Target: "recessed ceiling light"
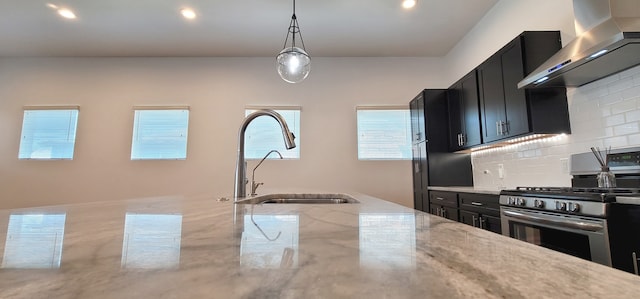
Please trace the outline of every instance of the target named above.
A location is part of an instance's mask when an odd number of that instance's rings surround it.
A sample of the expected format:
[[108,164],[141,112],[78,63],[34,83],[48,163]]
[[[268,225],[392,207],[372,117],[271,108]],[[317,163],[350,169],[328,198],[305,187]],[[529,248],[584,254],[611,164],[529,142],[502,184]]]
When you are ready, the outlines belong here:
[[74,12],[69,9],[65,8],[59,8],[57,11],[59,15],[60,15],[65,18],[70,19],[76,19],[76,16]]
[[188,8],[182,8],[180,11],[181,14],[184,18],[189,19],[194,19],[196,18],[196,14],[192,9]]
[[403,0],[402,4],[403,8],[408,9],[413,8],[416,4],[417,1],[415,0]]

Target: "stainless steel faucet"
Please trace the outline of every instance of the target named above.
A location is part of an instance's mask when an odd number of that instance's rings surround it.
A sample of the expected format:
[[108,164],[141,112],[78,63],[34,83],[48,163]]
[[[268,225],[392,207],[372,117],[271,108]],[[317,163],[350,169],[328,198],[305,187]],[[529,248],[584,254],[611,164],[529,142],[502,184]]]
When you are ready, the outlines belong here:
[[245,133],[247,128],[251,121],[260,116],[264,115],[272,117],[277,121],[281,128],[284,140],[285,146],[288,150],[296,147],[294,134],[290,131],[284,118],[278,113],[272,110],[266,109],[259,110],[251,114],[245,118],[239,130],[238,139],[238,143],[237,160],[235,176],[234,199],[236,201],[240,198],[246,197],[246,185],[248,181],[246,177],[246,166],[244,154],[245,140]]
[[252,172],[251,192],[250,196],[254,196],[257,195],[256,192],[257,188],[261,185],[263,185],[263,183],[262,182],[258,183],[255,182],[255,171],[264,161],[271,153],[277,153],[280,159],[284,159],[283,158],[280,152],[276,150],[270,150],[254,168]]

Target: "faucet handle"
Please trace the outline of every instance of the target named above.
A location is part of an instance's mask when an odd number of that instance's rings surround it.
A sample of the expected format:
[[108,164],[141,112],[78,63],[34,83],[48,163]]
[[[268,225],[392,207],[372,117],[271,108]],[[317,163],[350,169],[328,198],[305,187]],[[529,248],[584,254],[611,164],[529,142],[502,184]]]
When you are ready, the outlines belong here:
[[252,188],[251,195],[253,196],[257,195],[256,192],[256,191],[259,186],[265,184],[261,182],[258,183],[254,182],[252,182],[252,186],[251,190]]

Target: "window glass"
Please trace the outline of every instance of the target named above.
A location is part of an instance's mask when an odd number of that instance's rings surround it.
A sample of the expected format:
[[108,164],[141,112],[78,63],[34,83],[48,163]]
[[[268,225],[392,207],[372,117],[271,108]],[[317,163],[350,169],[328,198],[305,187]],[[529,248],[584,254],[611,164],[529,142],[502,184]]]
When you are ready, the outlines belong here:
[[143,110],[135,110],[131,157],[132,160],[155,159],[186,159],[187,141],[189,109],[167,109]]
[[77,125],[78,109],[46,109],[42,110],[25,110],[24,114],[19,153],[19,159],[73,159]]
[[[296,147],[290,150],[286,149],[282,133],[280,126],[276,120],[269,116],[260,116],[253,120],[249,125],[245,133],[245,159],[262,159],[270,150],[278,150],[285,159],[300,159],[300,146],[301,142],[300,135],[300,108],[289,108],[285,109],[272,109],[283,116],[288,126],[295,136]],[[245,117],[256,111],[258,109],[245,109]],[[278,154],[271,154],[267,159],[279,159]]]
[[411,137],[410,114],[408,109],[357,108],[358,156],[359,160],[403,160],[412,158],[411,147]]

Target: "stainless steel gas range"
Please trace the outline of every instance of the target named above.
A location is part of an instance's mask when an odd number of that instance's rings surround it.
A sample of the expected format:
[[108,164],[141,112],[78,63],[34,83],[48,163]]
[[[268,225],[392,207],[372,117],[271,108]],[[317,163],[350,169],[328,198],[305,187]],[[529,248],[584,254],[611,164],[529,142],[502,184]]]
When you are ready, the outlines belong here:
[[[618,163],[611,166],[622,186],[634,186],[621,188],[596,188],[597,163],[591,152],[571,156],[572,163],[573,187],[520,187],[510,190],[503,190],[500,194],[501,224],[503,235],[630,272],[638,273],[638,258],[640,251],[640,187],[640,148],[612,151],[609,159]],[[594,164],[590,166],[583,163]]]

